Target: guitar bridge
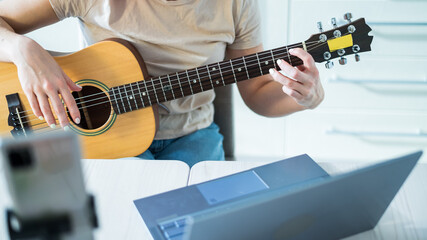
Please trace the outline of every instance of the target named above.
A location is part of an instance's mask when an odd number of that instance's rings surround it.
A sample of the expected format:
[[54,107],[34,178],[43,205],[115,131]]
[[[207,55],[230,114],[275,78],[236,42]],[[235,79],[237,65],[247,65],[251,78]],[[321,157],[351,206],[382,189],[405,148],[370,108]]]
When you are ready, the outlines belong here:
[[25,136],[31,131],[26,114],[24,114],[23,108],[18,93],[16,93],[12,94],[6,95],[6,99],[8,104],[9,111],[8,124],[10,126],[14,128],[10,131],[14,137]]

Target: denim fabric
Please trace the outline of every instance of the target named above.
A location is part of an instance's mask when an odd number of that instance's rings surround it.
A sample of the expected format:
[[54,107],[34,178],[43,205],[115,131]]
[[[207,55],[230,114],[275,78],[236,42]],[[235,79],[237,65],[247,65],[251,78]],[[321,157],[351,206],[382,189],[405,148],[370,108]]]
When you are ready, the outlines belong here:
[[223,137],[219,132],[219,128],[214,122],[208,127],[197,131],[188,135],[176,139],[160,140],[154,140],[149,148],[143,153],[136,157],[144,159],[159,160],[180,160],[186,163],[191,167],[198,162],[205,160],[224,160]]

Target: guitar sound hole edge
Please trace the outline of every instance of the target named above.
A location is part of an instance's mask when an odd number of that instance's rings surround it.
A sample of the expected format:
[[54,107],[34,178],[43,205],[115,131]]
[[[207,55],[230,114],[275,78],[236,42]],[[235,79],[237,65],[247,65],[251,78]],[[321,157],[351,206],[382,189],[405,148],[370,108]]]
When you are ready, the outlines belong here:
[[[80,113],[80,118],[81,120],[79,124],[77,124],[73,121],[77,128],[78,127],[85,130],[95,130],[100,128],[106,124],[110,118],[112,110],[109,98],[106,92],[96,86],[88,85],[83,85],[81,91],[77,92],[71,92],[75,100]],[[72,118],[68,110],[68,115],[71,120]]]

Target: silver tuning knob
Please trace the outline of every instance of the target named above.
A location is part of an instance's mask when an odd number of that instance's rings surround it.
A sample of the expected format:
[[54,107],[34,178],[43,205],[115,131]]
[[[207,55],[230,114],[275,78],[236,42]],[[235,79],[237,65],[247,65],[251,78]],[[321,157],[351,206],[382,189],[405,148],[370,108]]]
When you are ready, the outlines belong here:
[[319,32],[323,32],[322,24],[319,20],[319,22],[317,22],[317,27],[319,30]]
[[332,18],[331,20],[331,24],[332,24],[334,28],[337,28],[337,25],[336,18]]
[[327,61],[325,65],[325,66],[327,69],[331,69],[334,65],[335,64],[331,61]]
[[347,59],[345,57],[341,57],[339,60],[339,64],[342,65],[348,64],[347,63]]
[[348,21],[350,24],[351,22],[352,14],[350,13],[345,13],[344,15],[344,19]]
[[360,56],[361,55],[357,54],[355,56],[355,61],[358,62],[360,61]]

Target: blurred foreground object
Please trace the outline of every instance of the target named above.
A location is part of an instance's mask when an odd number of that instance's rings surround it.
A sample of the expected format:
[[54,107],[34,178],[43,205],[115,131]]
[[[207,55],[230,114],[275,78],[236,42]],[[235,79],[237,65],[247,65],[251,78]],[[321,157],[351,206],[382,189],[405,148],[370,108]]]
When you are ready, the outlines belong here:
[[17,239],[93,239],[92,229],[97,227],[97,222],[93,197],[86,193],[81,166],[81,155],[77,135],[64,132],[52,134],[46,134],[15,139],[9,138],[0,138],[1,161],[4,167],[6,180],[13,203],[13,210],[6,210],[10,240]]

